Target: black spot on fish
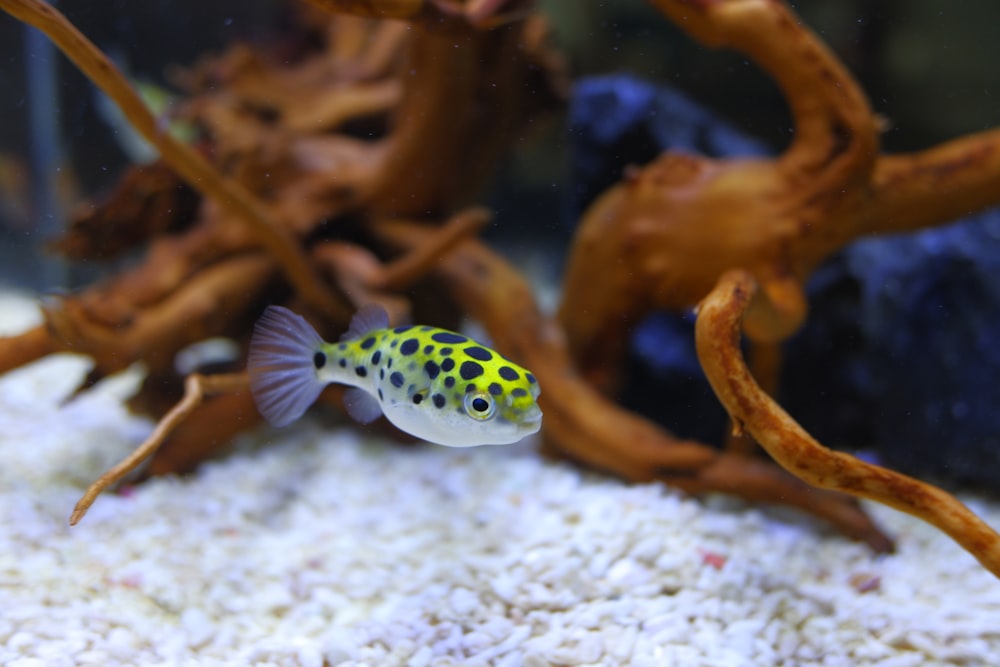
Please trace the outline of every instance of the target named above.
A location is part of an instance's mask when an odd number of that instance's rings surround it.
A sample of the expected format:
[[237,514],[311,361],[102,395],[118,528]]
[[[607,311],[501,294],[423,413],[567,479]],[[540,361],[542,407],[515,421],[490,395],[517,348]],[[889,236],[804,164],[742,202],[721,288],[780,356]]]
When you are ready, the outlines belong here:
[[314,355],[313,360],[314,366],[317,370],[321,369],[325,366],[326,362],[326,355],[321,351],[317,351]]
[[395,387],[399,388],[403,386],[405,379],[402,373],[398,372],[393,372],[390,376],[390,383]]
[[468,338],[451,332],[441,331],[431,335],[431,337],[435,342],[447,344],[457,344],[467,342]]
[[379,375],[380,379],[384,379],[385,375],[385,370],[384,368],[379,370]]
[[[381,359],[381,351],[377,350],[373,355],[371,361],[372,365],[377,365],[380,363]],[[502,376],[502,371],[501,374]]]
[[411,329],[412,329],[412,325],[403,325],[405,326],[400,326],[393,329],[394,333],[399,334],[405,333]]
[[434,347],[433,345],[426,345],[423,349],[423,353],[425,354],[429,354],[433,352],[435,348]]
[[398,340],[392,340],[390,344],[390,348],[396,348],[398,344]]
[[526,373],[526,378],[530,384],[536,384],[537,382],[536,378],[530,373]]
[[488,387],[488,392],[493,395],[499,395],[503,393],[503,389],[501,385],[497,383],[491,383]]
[[446,400],[445,396],[439,393],[435,393],[432,397],[432,401],[437,408],[442,408],[446,405]]
[[433,327],[425,325],[420,327],[420,331],[425,331],[423,332],[429,331],[433,329]]
[[380,401],[384,401],[383,391],[380,387],[378,390],[378,396]]
[[498,369],[498,373],[504,380],[511,381],[515,381],[520,377],[518,372],[512,368],[508,366],[502,366]]
[[476,386],[474,383],[470,383],[466,385],[465,389],[465,393],[471,393],[475,391],[476,391]]
[[416,352],[419,348],[419,341],[414,338],[410,338],[405,341],[401,344],[399,348],[400,352],[404,355],[410,355]]
[[441,365],[441,369],[446,372],[451,371],[455,366],[455,362],[452,358],[447,358],[442,361]]
[[346,368],[347,364],[347,360],[345,359],[340,359],[338,363],[341,368]]
[[519,387],[511,390],[511,396],[516,397],[523,397],[528,395],[528,392],[524,389]]
[[454,387],[454,386],[456,382],[455,378],[452,376],[449,376],[445,377],[444,382],[445,387],[450,388]]
[[484,371],[482,366],[478,363],[473,361],[466,361],[461,364],[459,371],[463,380],[470,380],[483,374]]
[[374,336],[371,336],[362,341],[360,347],[366,350],[371,348],[375,344],[376,340]]
[[364,366],[359,366],[355,368],[355,373],[360,377],[366,377],[367,375],[367,370]]
[[493,356],[489,351],[481,347],[468,347],[463,350],[470,357],[482,361],[488,361],[492,360]]
[[391,357],[389,357],[387,363],[387,368],[391,369],[393,364],[393,358]]
[[438,352],[443,356],[448,356],[452,354],[453,350],[453,348],[449,347],[442,347],[440,351]]
[[337,347],[339,348],[337,349],[343,351],[347,349],[347,344],[345,343],[339,343]]
[[435,362],[429,359],[424,365],[424,369],[429,377],[432,380],[438,376],[440,372],[440,366]]
[[412,398],[412,402],[416,405],[418,405],[422,402],[423,398],[424,398],[422,394],[416,393],[418,394],[414,394]]

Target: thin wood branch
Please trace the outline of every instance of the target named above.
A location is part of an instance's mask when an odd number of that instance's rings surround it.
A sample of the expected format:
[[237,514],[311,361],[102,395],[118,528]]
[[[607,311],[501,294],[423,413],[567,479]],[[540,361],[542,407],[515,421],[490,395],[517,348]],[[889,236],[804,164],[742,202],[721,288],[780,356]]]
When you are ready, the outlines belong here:
[[[45,309],[48,330],[60,350],[86,354],[94,359],[96,371],[102,375],[113,373],[141,360],[154,372],[173,367],[174,354],[185,346],[213,336],[237,334],[251,322],[260,306],[258,300],[277,273],[275,264],[266,253],[256,251],[231,257],[228,261],[215,264],[191,276],[177,289],[158,302],[142,308],[133,306],[124,310],[121,321],[108,321],[98,318],[85,301],[72,295]],[[123,290],[127,294],[128,287],[126,282]]]
[[401,290],[434,269],[435,263],[448,253],[462,240],[473,236],[485,227],[490,219],[490,213],[484,208],[476,207],[464,209],[453,216],[442,226],[434,229],[434,234],[423,244],[415,247],[405,255],[386,264],[374,287],[390,290]]
[[414,19],[429,9],[429,3],[423,0],[307,0],[311,5],[328,12],[336,14],[350,14],[363,17],[389,19]]
[[75,507],[69,519],[70,526],[75,526],[85,515],[100,494],[140,466],[148,457],[152,456],[165,440],[202,402],[207,395],[245,390],[249,384],[245,373],[206,376],[197,373],[188,376],[185,382],[185,391],[182,400],[162,418],[148,438],[128,456],[103,474],[97,481],[90,485]]
[[771,398],[758,385],[748,370],[740,349],[742,317],[755,298],[766,298],[749,272],[735,270],[724,274],[716,287],[700,305],[696,329],[697,350],[700,361],[713,388],[734,421],[754,437],[761,446],[785,469],[811,485],[877,501],[917,517],[939,528],[980,561],[987,570],[1000,578],[1000,535],[953,496],[943,490],[907,476],[863,461],[849,454],[829,450],[814,439]]
[[753,59],[781,88],[794,117],[795,133],[793,143],[780,160],[787,177],[801,180],[801,186],[811,192],[833,191],[865,179],[878,153],[878,124],[863,92],[845,68],[821,41],[803,25],[785,5],[777,0],[651,0],[654,5],[692,36],[708,46],[735,49]]
[[884,156],[879,160],[873,178],[874,203],[869,220],[877,221],[880,231],[889,232],[909,231],[942,223],[998,203],[1000,194],[1000,129],[993,129],[955,139],[918,153]]
[[3,343],[0,347],[0,375],[14,369],[30,363],[51,354],[62,350],[45,325],[39,325],[17,335],[8,337],[2,339]]

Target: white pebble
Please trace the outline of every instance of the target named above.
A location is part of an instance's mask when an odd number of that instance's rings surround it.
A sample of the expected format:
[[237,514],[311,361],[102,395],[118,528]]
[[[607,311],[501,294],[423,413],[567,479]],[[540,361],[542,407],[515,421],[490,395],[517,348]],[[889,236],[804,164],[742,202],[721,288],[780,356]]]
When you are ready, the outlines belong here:
[[407,662],[407,667],[427,667],[430,663],[433,656],[433,652],[428,646],[423,646],[416,651],[409,659]]
[[470,614],[471,612],[479,607],[479,599],[477,595],[464,587],[460,587],[453,590],[449,597],[449,603],[454,613],[460,617],[464,617]]
[[216,622],[206,614],[202,609],[196,607],[187,609],[181,615],[181,625],[187,636],[187,644],[193,648],[198,648],[210,640],[214,635],[216,631]]

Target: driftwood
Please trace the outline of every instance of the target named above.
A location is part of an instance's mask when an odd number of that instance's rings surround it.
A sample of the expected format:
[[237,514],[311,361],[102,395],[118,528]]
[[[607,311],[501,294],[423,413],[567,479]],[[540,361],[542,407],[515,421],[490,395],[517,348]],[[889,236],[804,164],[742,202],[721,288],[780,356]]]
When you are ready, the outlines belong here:
[[[710,46],[733,48],[753,59],[780,85],[793,115],[796,133],[789,148],[775,159],[711,159],[690,154],[665,153],[644,168],[630,170],[623,182],[609,189],[586,211],[571,251],[559,316],[569,336],[573,357],[591,382],[612,393],[616,387],[629,331],[654,308],[678,310],[693,307],[711,291],[722,274],[733,267],[749,270],[769,297],[770,309],[749,311],[743,329],[754,342],[781,341],[797,330],[806,317],[807,305],[803,286],[811,271],[823,260],[853,240],[866,235],[905,231],[940,224],[1000,201],[995,182],[1000,170],[1000,130],[985,131],[914,155],[880,156],[878,123],[858,85],[825,47],[778,0],[656,0],[652,3],[700,41]],[[591,281],[592,267],[616,263],[629,267]]]
[[723,275],[715,288],[700,305],[696,335],[699,358],[714,390],[729,410],[739,429],[745,430],[783,467],[815,487],[831,489],[874,500],[921,518],[944,531],[980,560],[985,567],[995,573],[1000,572],[1000,543],[995,532],[952,496],[938,488],[884,468],[860,460],[848,454],[828,450],[818,443],[759,387],[743,362],[739,344],[742,319],[753,309],[755,301],[768,298],[747,271],[735,270]]
[[[92,356],[95,363],[87,386],[140,360],[146,364],[150,376],[133,403],[158,417],[180,396],[183,380],[172,367],[178,351],[190,344],[217,335],[244,341],[263,305],[293,295],[331,337],[343,330],[359,303],[381,299],[400,318],[409,304],[389,292],[406,287],[447,244],[457,228],[441,229],[443,247],[432,243],[384,282],[358,291],[360,266],[380,263],[359,241],[367,220],[382,217],[419,217],[435,223],[471,195],[505,142],[535,111],[560,99],[562,81],[544,44],[545,30],[540,17],[482,32],[460,18],[431,11],[411,32],[402,24],[347,17],[307,16],[303,22],[326,37],[322,48],[288,68],[240,47],[207,62],[183,78],[191,94],[183,116],[203,128],[207,139],[192,148],[159,131],[165,124],[151,115],[112,63],[54,10],[39,0],[2,0],[0,7],[45,31],[126,113],[137,129],[161,151],[169,176],[162,165],[135,169],[111,199],[76,222],[56,246],[81,259],[102,259],[150,240],[144,264],[84,291],[47,304],[45,325],[0,345],[0,373],[55,351],[72,350]],[[196,207],[178,205],[166,195],[182,181],[205,196]],[[362,140],[337,130],[349,122],[366,124],[379,134],[377,140]],[[116,246],[101,244],[109,228],[130,227],[130,235],[115,235]],[[249,424],[257,418],[248,403],[248,414],[223,422]],[[181,448],[202,451],[205,443],[190,441]],[[142,213],[125,224],[120,213]]]
[[[745,428],[783,467],[811,484],[876,499],[920,517],[948,532],[1000,577],[1000,536],[947,493],[843,454],[834,455],[814,441],[757,386],[773,389],[778,372],[775,345],[797,331],[807,316],[804,282],[822,259],[863,235],[911,230],[941,223],[1000,201],[1000,129],[978,133],[914,155],[879,155],[878,123],[859,87],[829,51],[778,0],[651,0],[656,7],[705,45],[738,49],[758,63],[781,86],[795,121],[795,138],[787,150],[775,159],[715,159],[667,152],[645,167],[631,170],[622,182],[606,191],[585,213],[571,249],[559,315],[575,364],[590,384],[611,397],[618,391],[630,330],[654,309],[688,309],[703,301],[706,310],[722,308],[739,314],[736,328],[697,320],[699,358],[717,395],[733,419],[737,437]],[[604,454],[617,472],[631,473],[623,464],[641,449],[625,438]],[[754,380],[737,349],[740,327],[753,344]],[[744,302],[730,284],[731,270],[738,270],[758,297]],[[754,454],[745,439],[733,438],[728,449],[731,453]],[[623,270],[606,272],[594,281],[593,266],[622,266]]]
[[[834,57],[776,0],[653,0],[662,12],[707,45],[735,47],[756,60],[784,89],[796,122],[795,142],[775,160],[717,160],[670,154],[632,172],[597,201],[585,216],[571,251],[562,307],[554,320],[539,312],[524,277],[471,236],[489,217],[479,209],[463,209],[505,145],[565,89],[559,58],[544,45],[544,21],[518,0],[310,0],[318,9],[303,13],[303,26],[320,46],[286,66],[238,46],[182,77],[189,94],[181,112],[205,137],[190,147],[169,138],[110,62],[52,9],[38,0],[0,0],[3,9],[43,30],[122,107],[130,121],[161,151],[162,163],[132,172],[108,201],[77,221],[56,246],[71,256],[94,259],[146,246],[145,263],[94,287],[47,304],[45,325],[0,343],[0,373],[62,349],[83,352],[96,362],[85,387],[140,360],[149,374],[132,406],[164,420],[147,442],[95,484],[73,512],[74,524],[99,494],[151,455],[148,474],[188,470],[238,433],[260,422],[245,389],[242,356],[212,365],[231,374],[182,376],[175,367],[176,354],[188,345],[217,335],[232,338],[244,353],[251,323],[267,303],[282,302],[304,313],[330,338],[340,334],[357,305],[378,300],[397,321],[406,317],[448,326],[463,312],[483,322],[500,351],[533,370],[541,382],[546,449],[633,480],[662,480],[693,493],[716,491],[803,508],[882,552],[893,545],[850,496],[874,498],[937,524],[1000,577],[1000,537],[944,491],[821,447],[759,388],[773,384],[774,345],[795,331],[807,315],[802,283],[824,257],[860,235],[928,226],[1000,199],[987,185],[1000,175],[999,132],[981,133],[917,155],[879,156],[877,124],[862,93]],[[699,358],[736,426],[760,442],[784,470],[742,440],[721,451],[676,437],[613,403],[629,328],[653,308],[689,308],[704,300],[697,330]],[[756,381],[738,352],[741,328],[756,346]],[[322,399],[337,404],[341,392],[333,388]]]

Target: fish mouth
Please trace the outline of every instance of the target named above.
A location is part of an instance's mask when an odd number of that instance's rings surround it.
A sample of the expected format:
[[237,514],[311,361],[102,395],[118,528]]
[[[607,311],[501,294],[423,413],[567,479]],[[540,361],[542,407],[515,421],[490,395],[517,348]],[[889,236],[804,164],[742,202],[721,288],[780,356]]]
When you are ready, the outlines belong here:
[[519,431],[526,434],[534,433],[540,430],[543,415],[540,409],[536,407],[533,409],[526,413],[519,421]]

